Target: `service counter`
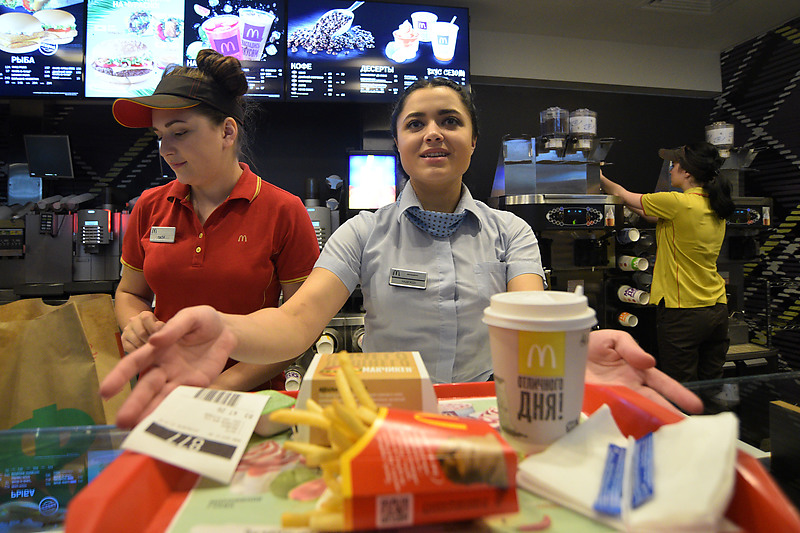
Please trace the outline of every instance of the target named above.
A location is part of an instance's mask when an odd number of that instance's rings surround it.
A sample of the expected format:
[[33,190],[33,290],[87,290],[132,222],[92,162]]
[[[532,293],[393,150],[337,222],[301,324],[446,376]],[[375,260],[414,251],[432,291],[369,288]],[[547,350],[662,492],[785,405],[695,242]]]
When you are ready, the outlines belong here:
[[[195,511],[183,514],[174,531],[187,531],[196,518],[213,526],[216,506],[224,523],[234,519],[238,523],[262,526],[258,531],[278,531],[281,511],[312,509],[315,502],[289,500],[273,491],[256,477],[234,489],[140,454],[125,451],[117,458],[124,432],[108,426],[19,430],[0,432],[0,456],[2,460],[0,495],[0,531],[64,530],[68,533],[166,531],[174,516],[184,506]],[[790,426],[791,415],[770,412],[771,401],[782,400],[788,405],[798,404],[800,371],[687,384],[704,397],[708,415],[728,409],[740,418],[740,450],[738,454],[736,491],[726,516],[750,532],[799,531],[797,476],[787,478],[787,465],[797,464],[800,457],[786,454],[795,444],[797,431]],[[612,531],[607,527],[520,489],[518,495],[521,512],[474,523],[430,529],[436,531],[513,531],[550,521],[549,531]],[[590,414],[607,402],[622,432],[638,437],[664,424],[678,421],[680,417],[625,388],[587,385],[583,411]],[[456,402],[462,410],[466,403],[477,411],[491,412],[494,399],[493,383],[436,385],[441,408]],[[254,438],[250,446],[275,452],[285,435],[270,439]],[[262,510],[252,517],[240,511],[248,506]],[[768,451],[770,445],[782,454],[779,461]],[[770,463],[783,469],[769,474]]]

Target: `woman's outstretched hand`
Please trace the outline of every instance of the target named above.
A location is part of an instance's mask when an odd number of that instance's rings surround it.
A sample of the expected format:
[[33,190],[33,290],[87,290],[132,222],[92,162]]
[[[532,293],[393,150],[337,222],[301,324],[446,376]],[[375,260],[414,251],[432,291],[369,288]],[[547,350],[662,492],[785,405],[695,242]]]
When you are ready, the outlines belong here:
[[689,414],[699,414],[703,412],[703,404],[699,397],[672,378],[655,368],[655,359],[640,347],[628,333],[618,330],[604,329],[593,331],[590,335],[586,373],[586,382],[598,384],[624,385],[653,401],[674,411],[678,411],[673,403]]
[[126,355],[105,378],[100,386],[100,394],[105,400],[118,393],[131,379],[140,374],[138,382],[118,412],[116,423],[119,427],[128,428],[132,427],[155,409],[158,404],[173,390],[181,385],[207,387],[222,371],[228,358],[237,344],[234,334],[224,323],[220,314],[208,305],[182,309],[158,331],[150,336],[146,344]]

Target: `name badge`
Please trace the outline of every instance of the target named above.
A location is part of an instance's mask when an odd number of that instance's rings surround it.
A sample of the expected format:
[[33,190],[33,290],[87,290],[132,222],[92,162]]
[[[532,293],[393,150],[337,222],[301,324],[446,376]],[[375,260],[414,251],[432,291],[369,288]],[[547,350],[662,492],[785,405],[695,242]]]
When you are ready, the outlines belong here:
[[150,232],[150,242],[175,243],[176,227],[160,227],[152,226]]
[[425,272],[400,269],[396,268],[392,268],[390,277],[389,284],[393,286],[419,289],[426,290],[427,280],[427,273]]

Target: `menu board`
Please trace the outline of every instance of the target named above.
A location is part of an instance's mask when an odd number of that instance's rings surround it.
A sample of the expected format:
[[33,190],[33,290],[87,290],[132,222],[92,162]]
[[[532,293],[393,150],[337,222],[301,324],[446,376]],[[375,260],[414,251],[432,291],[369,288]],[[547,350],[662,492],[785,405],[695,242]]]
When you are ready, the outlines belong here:
[[189,2],[182,0],[88,0],[87,13],[86,97],[132,97],[152,94],[166,67],[173,65],[196,66],[197,52],[206,47],[240,60],[249,84],[248,96],[279,98],[283,95],[283,75],[285,48],[284,0],[269,2],[253,0],[201,0]]
[[0,93],[9,96],[43,96],[76,97],[83,94],[83,35],[85,31],[84,0],[0,0]]
[[88,0],[87,10],[86,79],[86,97],[130,97],[151,95],[166,68],[170,64],[183,64],[184,0]]
[[287,7],[287,95],[289,99],[316,101],[336,100],[366,102],[390,102],[409,85],[421,77],[444,76],[462,84],[469,83],[469,55],[468,10],[464,8],[438,7],[377,2],[353,2],[349,0],[291,0]]
[[284,83],[283,79],[285,48],[284,0],[265,2],[250,0],[227,0],[221,3],[217,0],[201,0],[197,2],[187,2],[186,13],[186,65],[195,66],[196,53],[203,48],[211,48],[223,54],[236,57],[240,60],[249,84],[248,96],[272,98],[282,98]]

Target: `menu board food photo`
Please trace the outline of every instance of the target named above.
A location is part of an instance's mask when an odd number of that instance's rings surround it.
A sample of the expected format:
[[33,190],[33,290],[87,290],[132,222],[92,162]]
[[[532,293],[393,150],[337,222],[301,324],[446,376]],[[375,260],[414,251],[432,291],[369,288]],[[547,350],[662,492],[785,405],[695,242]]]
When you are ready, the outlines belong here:
[[272,98],[281,98],[283,94],[283,77],[285,46],[284,1],[263,2],[248,0],[228,0],[221,3],[217,0],[202,0],[198,2],[186,2],[186,64],[194,67],[198,50],[211,48],[224,55],[233,56],[240,60],[249,84],[248,96]]
[[2,94],[12,96],[42,96],[75,97],[82,96],[83,86],[82,66],[83,62],[83,35],[85,31],[84,0],[0,0],[0,85]]
[[183,64],[183,24],[184,0],[88,0],[87,11],[86,80],[86,97],[132,97],[152,94],[166,67],[171,64]]
[[312,101],[347,100],[362,102],[390,102],[416,79],[434,76],[444,76],[462,84],[469,84],[469,58],[468,10],[464,8],[438,7],[377,2],[325,0],[293,0],[288,4],[287,23],[287,95],[289,99]]

